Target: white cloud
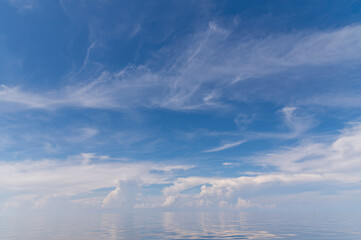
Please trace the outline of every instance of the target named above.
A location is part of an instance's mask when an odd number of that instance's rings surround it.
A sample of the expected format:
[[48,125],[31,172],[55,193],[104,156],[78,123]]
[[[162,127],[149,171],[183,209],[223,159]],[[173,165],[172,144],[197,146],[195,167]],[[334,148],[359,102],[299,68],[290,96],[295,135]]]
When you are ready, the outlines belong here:
[[[300,116],[296,114],[297,108],[295,107],[285,107],[280,110],[283,116],[282,117],[285,124],[290,131],[286,133],[258,132],[226,132],[218,133],[218,135],[228,135],[233,137],[239,135],[247,136],[247,141],[246,139],[234,142],[224,144],[218,147],[212,148],[202,152],[216,152],[224,150],[231,148],[236,147],[248,141],[256,140],[266,138],[274,138],[287,139],[294,138],[298,137],[305,132],[311,127],[313,122],[311,116]],[[212,135],[216,135],[216,133],[211,133]]]
[[[265,200],[259,197],[265,189],[274,192],[274,196],[280,196],[286,192],[279,192],[278,188],[290,188],[301,193],[309,190],[301,188],[305,184],[334,186],[341,190],[348,185],[359,186],[361,166],[361,151],[359,147],[361,143],[361,124],[355,123],[344,129],[333,141],[313,142],[304,142],[297,146],[280,150],[250,158],[254,164],[263,166],[267,171],[259,171],[252,174],[236,177],[204,177],[196,176],[175,178],[177,170],[187,170],[193,166],[159,164],[148,162],[131,163],[117,162],[109,162],[102,160],[110,157],[87,153],[61,161],[57,160],[26,161],[16,162],[0,162],[0,191],[7,193],[10,197],[3,207],[11,208],[26,204],[34,208],[51,204],[56,198],[70,199],[75,204],[87,202],[108,208],[157,207],[194,208],[215,207],[238,208],[261,208],[274,206],[274,202],[270,202],[274,197]],[[163,188],[163,199],[159,197],[150,199],[146,195],[142,195],[141,186],[163,185],[169,185]],[[89,194],[98,189],[109,189],[104,194],[102,198]],[[85,193],[90,195],[87,197],[78,197]],[[258,192],[258,198],[251,195]]]
[[[149,163],[144,162],[140,163],[106,162],[102,161],[102,156],[98,157],[93,154],[83,154],[66,160],[48,160],[12,162],[0,162],[0,191],[5,192],[18,199],[30,200],[34,206],[39,207],[46,203],[47,199],[54,198],[64,198],[77,197],[79,194],[90,193],[95,190],[102,189],[113,188],[104,199],[102,203],[104,207],[125,206],[133,207],[135,203],[135,196],[130,200],[131,193],[135,194],[137,190],[136,186],[171,183],[172,172],[176,170],[185,170],[190,168],[190,166],[172,165]],[[15,203],[20,202],[11,200],[12,205],[21,205]],[[32,196],[34,197],[25,199],[20,196]],[[9,202],[5,206],[10,207]]]
[[223,162],[222,164],[225,166],[231,166],[233,164],[229,162]]
[[170,195],[169,197],[168,195],[162,205],[165,207],[171,206],[174,202],[175,204],[176,198],[176,196]]
[[44,96],[40,94],[35,94],[23,92],[20,88],[21,87],[9,87],[4,85],[0,85],[0,100],[4,102],[19,104],[29,108],[46,108],[52,101],[45,96]]
[[228,143],[218,147],[206,150],[203,152],[216,152],[224,150],[238,146],[246,142],[246,140],[241,140],[236,142],[230,143]]
[[292,125],[291,119],[294,112],[297,108],[295,107],[283,107],[285,108],[281,109],[281,112],[283,112],[285,116],[286,123],[289,125]]
[[[263,166],[274,170],[266,172],[258,172],[251,175],[232,178],[196,177],[179,178],[174,182],[172,186],[166,187],[163,191],[165,197],[173,196],[177,196],[178,203],[186,202],[195,206],[203,205],[210,206],[216,204],[224,206],[234,206],[253,207],[272,206],[272,202],[265,205],[250,202],[241,197],[246,189],[252,189],[253,193],[257,189],[262,189],[266,186],[277,194],[277,188],[282,184],[285,186],[293,186],[292,190],[304,191],[301,186],[306,183],[310,183],[327,184],[331,186],[345,186],[349,184],[353,184],[359,186],[361,179],[360,173],[361,169],[361,148],[359,147],[361,143],[361,123],[355,123],[350,127],[345,129],[339,136],[335,136],[335,141],[314,142],[305,142],[295,147],[281,150],[251,158],[254,164]],[[196,188],[199,187],[199,193],[192,195],[182,193],[188,189]]]
[[246,208],[257,207],[261,207],[261,205],[260,204],[256,204],[251,202],[248,200],[243,199],[239,197],[237,198],[237,202],[234,207],[237,208],[243,209]]
[[361,143],[361,126],[358,122],[351,127],[344,130],[340,136],[332,143],[305,143],[293,148],[286,149],[278,152],[272,153],[258,159],[257,162],[271,166],[275,166],[283,172],[292,173],[298,172],[315,174],[319,174],[326,178],[329,177],[334,178],[342,182],[353,182],[360,178],[356,172],[361,171],[361,160],[360,162],[361,150],[359,147]]
[[119,200],[119,195],[121,191],[120,187],[116,187],[116,189],[110,192],[103,201],[102,204],[103,207],[105,207],[111,203],[115,201]]
[[[284,122],[286,125],[291,131],[288,135],[289,139],[290,138],[298,136],[303,133],[311,127],[313,122],[311,117],[309,116],[299,116],[295,113],[298,109],[295,107],[285,107],[280,110],[283,113],[284,117]],[[287,137],[286,134],[284,137],[288,138]]]

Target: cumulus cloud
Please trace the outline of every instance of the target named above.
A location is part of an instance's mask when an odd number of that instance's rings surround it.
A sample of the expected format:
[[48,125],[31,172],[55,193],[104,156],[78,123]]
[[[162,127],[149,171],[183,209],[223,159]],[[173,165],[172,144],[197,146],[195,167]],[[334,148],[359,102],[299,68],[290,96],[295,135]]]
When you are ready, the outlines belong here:
[[132,180],[130,181],[119,181],[118,185],[114,190],[110,192],[102,202],[102,207],[105,208],[117,208],[130,209],[135,208],[136,204],[136,196],[140,191],[139,185],[142,185],[133,180]]
[[[61,161],[57,160],[24,161],[16,162],[0,162],[0,190],[7,193],[10,197],[3,207],[12,208],[27,203],[34,208],[39,208],[47,205],[55,199],[60,198],[70,201],[75,204],[86,203],[105,208],[161,207],[182,208],[227,208],[238,209],[274,207],[274,203],[255,198],[252,194],[268,190],[277,193],[278,188],[289,187],[301,193],[308,190],[296,187],[311,183],[318,185],[322,184],[337,187],[351,185],[358,186],[360,181],[361,161],[360,162],[361,123],[352,123],[331,140],[327,140],[315,142],[303,142],[296,146],[282,149],[272,152],[250,157],[254,165],[262,167],[265,171],[259,171],[249,175],[242,175],[238,177],[205,177],[199,176],[177,177],[177,171],[190,169],[194,166],[162,164],[147,162],[137,163],[125,162],[114,162],[104,161],[110,158],[89,153],[84,154]],[[142,186],[162,186],[163,196],[149,198],[142,194]],[[102,196],[91,194],[99,189],[103,192]]]
[[359,122],[351,127],[344,130],[340,136],[334,141],[330,143],[304,143],[299,146],[268,154],[256,160],[263,164],[274,166],[283,172],[292,173],[299,172],[306,173],[319,174],[325,177],[331,177],[343,182],[357,182],[358,176],[357,171],[361,170],[361,164],[360,159],[361,149],[358,147],[361,142],[361,128]]
[[174,202],[175,204],[176,198],[176,196],[172,195],[168,196],[167,196],[165,200],[162,205],[162,206],[166,207],[171,206]]
[[121,191],[120,187],[118,185],[118,187],[109,193],[103,201],[102,204],[103,207],[109,206],[108,205],[115,201],[119,201],[119,195]]
[[[19,205],[21,201],[32,201],[35,207],[40,207],[43,202],[48,198],[70,198],[75,199],[83,194],[89,194],[89,198],[94,197],[90,194],[95,190],[113,188],[108,193],[104,190],[106,193],[101,204],[105,207],[110,207],[122,205],[133,207],[135,203],[136,186],[155,184],[163,184],[170,183],[174,170],[188,170],[192,166],[171,165],[148,163],[143,162],[139,163],[107,162],[93,154],[82,154],[82,155],[70,158],[66,160],[49,160],[10,162],[0,162],[0,191],[8,193],[11,196],[15,197],[16,201],[11,200],[12,204]],[[9,207],[9,202],[4,206]]]
[[[280,183],[286,186],[296,186],[308,183],[328,184],[336,186],[352,184],[359,184],[361,178],[359,173],[361,170],[361,148],[359,147],[361,143],[361,123],[354,123],[351,127],[344,129],[333,141],[315,142],[305,142],[295,147],[283,149],[270,153],[251,158],[254,164],[275,170],[264,172],[258,172],[250,176],[243,176],[232,178],[195,177],[179,178],[174,182],[172,186],[166,187],[163,192],[166,197],[173,196],[177,196],[178,203],[187,201],[196,206],[202,205],[209,206],[216,204],[230,207],[263,207],[258,203],[252,203],[247,199],[241,197],[245,190],[251,188],[253,192],[257,189],[264,189],[264,186],[275,191]],[[199,188],[199,192],[195,195],[191,195],[184,193],[187,189]],[[295,109],[287,109],[288,113]],[[300,187],[299,191],[304,191]],[[272,206],[272,204],[262,206]]]

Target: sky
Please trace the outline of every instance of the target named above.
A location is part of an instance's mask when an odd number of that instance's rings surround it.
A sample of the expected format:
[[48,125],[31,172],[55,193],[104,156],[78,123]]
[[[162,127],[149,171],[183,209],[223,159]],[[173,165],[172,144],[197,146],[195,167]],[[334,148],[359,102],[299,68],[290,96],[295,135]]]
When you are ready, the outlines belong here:
[[155,209],[161,211],[191,210],[272,211],[325,211],[358,209],[361,196],[361,1],[307,1],[266,0],[232,1],[177,1],[49,0],[0,0],[0,211],[14,213],[50,211],[125,211],[140,209]]

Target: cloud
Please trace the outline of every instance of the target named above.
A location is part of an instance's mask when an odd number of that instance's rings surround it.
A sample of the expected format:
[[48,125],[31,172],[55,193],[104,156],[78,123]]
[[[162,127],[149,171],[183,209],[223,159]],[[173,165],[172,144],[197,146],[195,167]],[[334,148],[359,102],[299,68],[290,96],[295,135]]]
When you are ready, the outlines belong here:
[[234,207],[240,209],[255,207],[263,207],[260,204],[256,204],[251,202],[248,200],[243,199],[239,197],[237,198],[237,202]]
[[[91,193],[100,189],[106,189],[113,188],[110,192],[105,191],[103,202],[98,204],[103,207],[126,206],[133,207],[135,203],[135,195],[138,186],[153,184],[163,184],[170,183],[174,171],[181,170],[188,170],[191,166],[181,165],[169,165],[143,162],[139,163],[110,162],[104,161],[102,156],[98,156],[84,153],[78,156],[72,157],[62,161],[58,160],[49,160],[10,162],[0,162],[0,191],[14,197],[19,200],[13,202],[12,206],[19,205],[27,200],[31,201],[33,206],[40,207],[44,199],[54,198],[63,198],[66,202],[72,198],[75,200],[83,194],[88,194],[90,198],[94,197]],[[32,196],[32,198],[24,198],[20,196]],[[8,202],[5,207],[10,207]]]
[[86,127],[85,128],[81,128],[77,130],[77,134],[73,135],[74,136],[67,137],[67,140],[71,142],[81,142],[89,139],[93,137],[98,134],[98,130],[96,128]]
[[31,10],[37,5],[37,1],[35,0],[7,0],[11,5],[18,9],[18,11],[22,12],[26,11]]
[[162,206],[167,207],[168,207],[175,203],[176,199],[176,196],[170,195],[171,196],[167,196],[165,200],[162,205]]
[[232,143],[228,143],[218,147],[203,151],[204,152],[216,152],[224,150],[238,146],[246,142],[246,140],[242,140]]
[[281,111],[285,116],[286,123],[291,126],[293,125],[291,121],[292,116],[294,112],[297,108],[295,107],[283,107],[285,108],[281,109]]
[[[328,185],[343,192],[345,186],[351,185],[360,187],[361,155],[361,123],[354,123],[342,131],[340,135],[334,137],[333,141],[326,140],[322,142],[304,142],[297,146],[283,149],[271,153],[261,154],[250,158],[255,166],[261,166],[268,171],[257,172],[249,176],[243,176],[231,178],[227,177],[199,177],[195,176],[191,177],[179,178],[170,186],[163,189],[164,196],[168,199],[169,196],[177,196],[177,204],[199,206],[229,206],[258,207],[273,206],[273,202],[265,205],[256,202],[251,204],[248,199],[243,199],[242,195],[246,193],[247,189],[253,192],[262,191],[269,189],[276,195],[283,195],[281,186],[290,186],[295,191],[304,192],[309,190],[305,189],[304,185],[310,183],[315,184],[315,186]],[[188,194],[186,190],[198,188],[199,192],[195,194]],[[295,110],[293,109],[286,109],[287,114]],[[323,191],[321,187],[317,191]]]
[[111,203],[115,201],[118,201],[119,199],[119,195],[121,191],[120,187],[116,187],[116,189],[110,192],[103,201],[102,204],[103,207],[105,207]]
[[[215,109],[227,107],[227,99],[242,101],[247,99],[247,90],[235,99],[235,94],[240,86],[236,83],[243,80],[259,78],[287,70],[294,67],[318,66],[346,62],[358,62],[361,56],[360,52],[361,46],[360,25],[347,26],[343,28],[321,32],[304,32],[294,33],[277,36],[269,36],[262,39],[247,39],[237,35],[236,29],[222,27],[212,22],[206,30],[197,32],[185,40],[183,45],[171,45],[160,51],[159,58],[150,61],[164,62],[163,67],[156,70],[147,65],[129,66],[114,72],[110,72],[105,69],[94,71],[84,68],[85,73],[78,75],[78,83],[43,92],[37,92],[17,86],[8,86],[2,85],[0,89],[0,101],[21,108],[57,109],[67,107],[73,107],[123,110],[133,108],[164,108],[182,111]],[[84,63],[85,67],[91,59],[90,52],[94,45],[89,46]],[[170,57],[162,52],[167,53],[171,52],[174,57]]]
[[[361,155],[361,123],[351,123],[330,141],[330,136],[323,141],[314,142],[305,141],[293,147],[289,147],[251,157],[247,161],[262,170],[249,174],[242,174],[237,177],[216,177],[192,176],[180,177],[177,171],[187,170],[195,166],[163,164],[148,162],[119,162],[109,161],[109,156],[100,156],[90,153],[84,153],[61,161],[53,160],[6,162],[0,162],[0,191],[9,196],[3,207],[12,208],[28,204],[31,208],[46,206],[58,199],[76,204],[87,203],[105,208],[142,208],[146,207],[189,208],[229,208],[233,209],[262,208],[275,207],[276,196],[280,196],[290,193],[304,193],[310,191],[309,184],[313,186],[312,190],[321,192],[329,186],[336,191],[347,190],[347,186],[360,187]],[[141,192],[144,186],[161,186],[162,195],[151,198]],[[266,192],[272,192],[272,198],[261,198]],[[93,195],[101,190],[102,195]]]
[[[218,147],[212,148],[202,152],[216,152],[239,146],[240,145],[246,142],[253,141],[261,139],[273,138],[284,139],[289,139],[298,137],[311,128],[313,121],[311,117],[307,115],[303,114],[303,115],[296,114],[297,108],[295,107],[287,107],[287,106],[279,110],[280,113],[282,113],[282,119],[287,128],[291,131],[286,133],[268,132],[238,132],[202,132],[198,134],[207,134],[213,136],[219,136],[219,135],[231,137],[238,136],[246,136],[247,139],[242,140],[234,142],[224,144]],[[222,163],[225,165],[231,165],[231,163]]]
[[4,85],[0,85],[0,100],[3,102],[18,104],[28,108],[45,108],[51,103],[46,100],[51,100],[44,96],[40,95],[42,94],[38,94],[26,93],[20,90],[20,87],[9,87]]
[[343,182],[355,182],[360,177],[355,173],[361,169],[361,165],[359,157],[361,153],[361,149],[358,147],[361,142],[361,126],[359,123],[355,123],[352,127],[343,130],[342,134],[334,141],[330,143],[305,143],[293,148],[289,148],[278,152],[268,154],[265,156],[257,159],[257,162],[271,166],[277,167],[280,171],[290,173],[300,172],[304,173],[319,174],[326,178],[333,178],[336,180]]
[[233,164],[229,162],[223,162],[222,165],[227,166],[232,166]]
[[288,107],[285,107],[280,110],[284,116],[284,122],[286,125],[291,131],[289,135],[290,138],[298,136],[306,131],[311,127],[313,122],[311,117],[309,116],[300,116],[295,114],[296,110],[297,112],[297,107],[292,107],[286,106]]

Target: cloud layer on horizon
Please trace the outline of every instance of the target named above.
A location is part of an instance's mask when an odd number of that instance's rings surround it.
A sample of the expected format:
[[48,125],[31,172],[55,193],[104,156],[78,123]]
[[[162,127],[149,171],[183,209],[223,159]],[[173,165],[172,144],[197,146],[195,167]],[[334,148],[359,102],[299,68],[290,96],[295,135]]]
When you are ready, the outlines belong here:
[[[252,162],[255,166],[262,166],[263,171],[245,173],[238,177],[210,177],[188,176],[187,171],[198,166],[176,165],[169,165],[152,162],[142,162],[136,163],[120,161],[109,161],[109,157],[90,154],[84,154],[64,160],[42,160],[36,161],[30,160],[18,162],[1,162],[0,167],[1,178],[0,189],[10,197],[2,205],[4,210],[29,204],[34,208],[46,208],[52,205],[52,201],[60,199],[65,203],[75,205],[80,204],[97,209],[102,208],[164,208],[236,208],[240,209],[257,208],[277,208],[277,202],[267,202],[267,198],[259,199],[259,191],[272,191],[275,196],[289,195],[281,192],[283,188],[299,188],[298,193],[305,194],[315,190],[307,188],[302,189],[303,184],[327,185],[342,193],[342,186],[351,186],[357,190],[360,186],[361,178],[359,174],[361,170],[360,156],[361,130],[360,123],[354,123],[349,127],[345,129],[331,141],[317,142],[306,142],[291,148],[281,149],[274,152],[260,154],[251,158]],[[162,195],[147,196],[142,187],[161,186]],[[185,177],[178,177],[180,170]],[[101,194],[95,194],[99,189],[103,190]],[[319,195],[324,190],[319,189]]]

